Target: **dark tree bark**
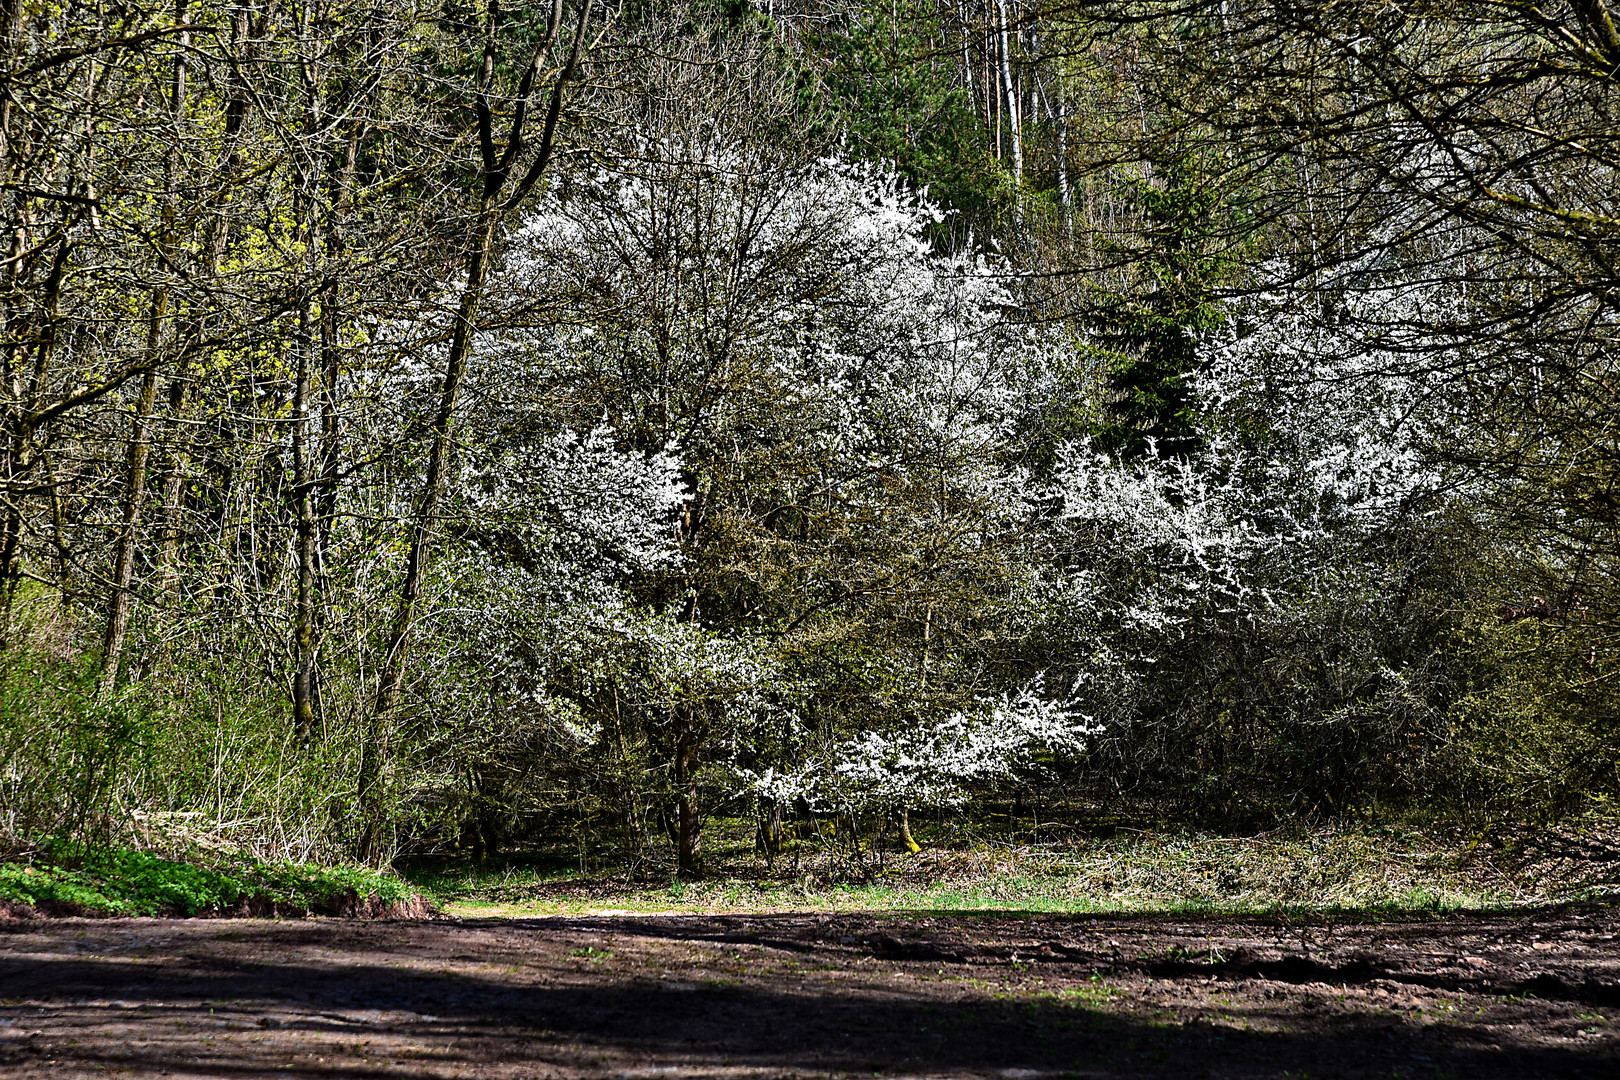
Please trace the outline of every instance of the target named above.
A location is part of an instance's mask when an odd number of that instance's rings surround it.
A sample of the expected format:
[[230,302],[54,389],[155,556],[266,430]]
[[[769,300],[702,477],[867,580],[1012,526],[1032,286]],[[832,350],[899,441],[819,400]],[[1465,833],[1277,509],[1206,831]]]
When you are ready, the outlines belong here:
[[380,785],[389,761],[393,727],[407,672],[409,641],[453,450],[459,399],[498,233],[503,217],[523,202],[550,163],[566,88],[577,73],[593,0],[582,0],[566,57],[553,82],[539,144],[526,173],[512,186],[512,170],[526,146],[525,131],[536,80],[562,29],[564,0],[554,0],[546,33],[524,71],[515,98],[514,112],[505,149],[498,154],[493,139],[492,95],[500,18],[498,7],[491,3],[480,85],[475,101],[482,163],[482,193],[469,238],[466,275],[455,316],[439,403],[434,416],[427,472],[412,523],[406,570],[382,659],[378,691],[360,767],[358,793],[361,815],[360,857],[372,865],[385,862],[388,855]]
[[776,855],[780,854],[784,841],[784,835],[781,803],[772,801],[759,815],[757,838],[757,847],[766,856],[768,863],[773,863]]
[[699,740],[695,725],[688,715],[683,720],[677,735],[675,762],[675,775],[677,798],[677,873],[683,879],[696,879],[703,876],[703,867],[701,847],[702,824],[696,778],[699,761]]
[[[149,369],[143,377],[132,421],[126,466],[126,488],[122,523],[113,559],[113,584],[103,641],[101,672],[98,682],[98,699],[107,700],[115,689],[124,645],[133,608],[132,581],[138,546],[139,521],[146,496],[147,469],[151,444],[150,424],[156,395],[157,373]],[[154,351],[158,348],[167,306],[167,292],[161,292],[153,298],[147,349]]]
[[[115,689],[134,601],[132,586],[139,541],[140,519],[146,498],[151,442],[151,420],[156,397],[157,369],[169,326],[170,289],[166,283],[153,286],[149,307],[144,372],[132,424],[126,468],[125,506],[113,563],[113,581],[105,631],[98,697],[106,701]],[[173,262],[173,246],[175,187],[179,165],[178,139],[166,166],[161,255],[165,263]],[[177,127],[183,123],[186,110],[189,34],[181,33],[175,54],[171,90],[171,114]],[[184,24],[189,0],[176,0],[175,25]]]

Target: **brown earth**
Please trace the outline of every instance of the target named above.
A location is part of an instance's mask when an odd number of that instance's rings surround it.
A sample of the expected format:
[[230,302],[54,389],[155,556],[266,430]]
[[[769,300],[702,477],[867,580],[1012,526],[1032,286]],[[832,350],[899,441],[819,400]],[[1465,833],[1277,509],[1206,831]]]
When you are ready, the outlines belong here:
[[844,1075],[955,1077],[1620,1077],[1620,913],[1597,910],[1335,925],[1157,917],[745,915],[740,916],[566,917],[494,921],[29,920],[0,923],[0,1074],[22,1078],[122,1075],[193,1077],[790,1077]]

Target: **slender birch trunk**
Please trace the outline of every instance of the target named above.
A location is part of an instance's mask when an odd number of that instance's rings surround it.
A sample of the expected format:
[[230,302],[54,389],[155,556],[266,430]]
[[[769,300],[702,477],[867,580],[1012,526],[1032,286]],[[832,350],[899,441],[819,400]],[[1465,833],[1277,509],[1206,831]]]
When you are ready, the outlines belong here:
[[1073,195],[1070,189],[1068,172],[1067,117],[1067,91],[1060,71],[1056,80],[1056,110],[1054,120],[1057,148],[1057,171],[1058,195],[1066,237],[1073,243]]
[[1023,167],[1023,154],[1018,99],[1012,73],[1008,27],[1009,21],[1005,0],[995,0],[999,46],[999,66],[1010,147],[1015,192],[1022,187]]
[[968,92],[970,109],[977,111],[977,93],[975,73],[970,54],[969,24],[964,6],[965,0],[956,0],[954,9],[957,19],[963,68],[962,73],[965,88]]

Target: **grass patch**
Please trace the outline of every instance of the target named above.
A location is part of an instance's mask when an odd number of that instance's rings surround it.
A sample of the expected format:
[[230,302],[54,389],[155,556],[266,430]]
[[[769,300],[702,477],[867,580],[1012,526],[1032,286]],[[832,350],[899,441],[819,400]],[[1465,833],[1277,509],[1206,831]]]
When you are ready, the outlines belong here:
[[241,862],[210,865],[165,858],[126,848],[83,851],[58,846],[32,862],[0,862],[0,900],[55,912],[108,916],[159,915],[191,916],[243,908],[292,913],[336,913],[362,899],[381,905],[402,904],[414,896],[411,887],[397,876],[349,867]]
[[1605,902],[1615,895],[1602,865],[1583,878],[1561,863],[1506,859],[1474,842],[1388,829],[1303,831],[1292,835],[1234,837],[1214,835],[1137,833],[1104,838],[1073,838],[1060,845],[1017,845],[975,842],[932,847],[915,856],[895,852],[859,865],[808,844],[768,867],[739,844],[711,846],[733,857],[715,860],[716,869],[705,881],[639,880],[627,869],[587,874],[541,855],[482,870],[463,863],[443,862],[410,867],[405,876],[453,913],[483,917],[621,912],[741,913],[774,911],[1017,912],[1067,914],[1259,914],[1292,918],[1354,913],[1358,917],[1399,917],[1467,910],[1498,910],[1566,902]]

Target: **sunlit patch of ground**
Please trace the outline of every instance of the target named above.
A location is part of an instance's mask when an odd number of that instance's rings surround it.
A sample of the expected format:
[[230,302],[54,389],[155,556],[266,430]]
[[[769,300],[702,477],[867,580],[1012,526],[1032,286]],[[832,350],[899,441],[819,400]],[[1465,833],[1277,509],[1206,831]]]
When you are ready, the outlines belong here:
[[933,846],[917,855],[801,842],[768,864],[753,852],[746,828],[716,829],[713,868],[706,881],[673,881],[656,853],[631,874],[611,865],[572,869],[521,861],[476,869],[451,862],[418,867],[412,877],[451,912],[481,916],[673,911],[708,914],[800,910],[835,912],[1009,909],[1067,914],[1338,912],[1385,915],[1464,910],[1503,910],[1565,902],[1603,902],[1620,894],[1620,830],[1600,822],[1520,838],[1438,837],[1394,830],[1328,831],[1249,837],[1129,833],[1107,838],[1070,837],[1060,844],[969,843]]

